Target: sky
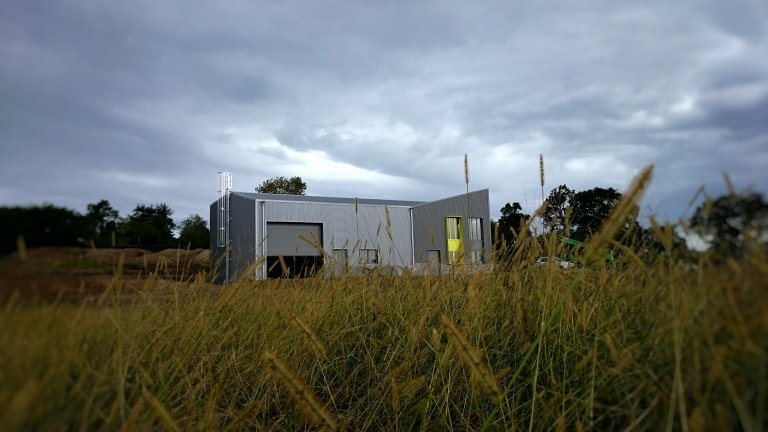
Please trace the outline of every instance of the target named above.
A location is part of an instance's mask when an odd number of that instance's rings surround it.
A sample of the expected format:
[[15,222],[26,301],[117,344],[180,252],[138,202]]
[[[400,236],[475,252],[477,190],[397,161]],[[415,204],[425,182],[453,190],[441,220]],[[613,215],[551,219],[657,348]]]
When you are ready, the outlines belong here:
[[768,3],[764,0],[644,1],[640,2],[544,0],[478,1],[188,1],[6,0],[0,3],[0,205],[56,204],[84,212],[87,204],[106,198],[126,217],[137,204],[168,203],[178,221],[195,212],[208,218],[208,207],[217,197],[217,171],[232,172],[234,191],[252,191],[266,178],[300,176],[308,183],[307,194],[428,201],[465,192],[463,159],[469,155],[470,189],[490,188],[492,218],[505,203],[518,201],[528,213],[542,202],[538,155],[544,155],[545,194],[562,183],[578,191],[602,186],[623,190],[645,165],[655,164],[654,180],[643,201],[641,215],[673,221],[691,214],[690,202],[702,185],[714,196],[725,191],[722,172],[728,172],[737,189],[768,190]]

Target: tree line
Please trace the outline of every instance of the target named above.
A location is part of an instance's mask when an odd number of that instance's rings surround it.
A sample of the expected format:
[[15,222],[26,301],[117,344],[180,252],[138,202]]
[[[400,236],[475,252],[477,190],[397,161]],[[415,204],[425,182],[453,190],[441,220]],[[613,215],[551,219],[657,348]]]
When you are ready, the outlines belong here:
[[[103,199],[95,203],[88,204],[86,213],[82,214],[73,210],[48,204],[40,206],[20,207],[0,207],[0,226],[4,226],[0,233],[0,253],[9,253],[15,250],[21,238],[28,247],[51,246],[63,246],[134,247],[152,250],[160,250],[168,248],[208,248],[210,235],[206,220],[196,213],[183,220],[177,225],[172,219],[173,211],[166,203],[148,204],[138,204],[130,214],[124,217],[107,200]],[[178,237],[174,236],[175,229],[179,230]]]
[[[0,207],[0,253],[8,253],[17,249],[17,241],[21,236],[28,247],[53,246],[137,247],[153,250],[181,247],[208,248],[210,243],[210,233],[206,220],[199,215],[193,214],[176,225],[172,219],[173,211],[166,203],[138,204],[128,216],[122,218],[107,200],[88,204],[86,214],[53,205],[26,207]],[[731,188],[728,193],[715,198],[709,197],[696,209],[688,221],[680,221],[707,243],[721,257],[740,257],[748,247],[758,247],[768,252],[768,204],[760,193],[752,191],[737,192]],[[551,191],[546,200],[547,204],[542,214],[542,229],[563,239],[587,242],[608,218],[615,205],[621,200],[622,194],[615,189],[598,187],[578,192],[565,185],[560,185]],[[510,251],[514,250],[516,240],[522,229],[531,230],[529,223],[532,215],[524,213],[520,202],[505,204],[500,210],[501,215],[493,230],[493,243]],[[633,248],[661,252],[665,247],[650,228],[643,227],[637,220],[639,208],[629,217],[615,240]],[[255,190],[261,193],[304,195],[308,185],[299,177],[265,179]],[[685,240],[675,231],[672,248],[687,252]],[[172,233],[179,228],[178,238]]]
[[[29,247],[58,246],[134,247],[152,250],[182,247],[195,249],[210,247],[210,232],[206,219],[195,213],[177,224],[172,220],[173,210],[165,203],[149,204],[138,204],[130,214],[124,217],[105,199],[87,205],[86,214],[50,204],[25,207],[0,207],[0,254],[6,254],[17,250],[19,238]],[[307,185],[299,176],[288,178],[280,176],[266,180],[255,189],[258,193],[305,195]],[[178,238],[173,235],[177,228],[179,232]]]
[[[707,196],[704,202],[698,206],[688,220],[677,223],[674,227],[685,227],[708,244],[717,256],[722,258],[741,257],[749,247],[759,247],[768,253],[768,204],[760,193],[752,191],[739,192],[732,190],[723,195],[713,198]],[[553,233],[563,239],[570,239],[586,243],[608,218],[615,205],[621,200],[622,194],[615,189],[598,187],[578,192],[565,185],[560,185],[551,191],[546,200],[547,204],[542,215],[543,231]],[[522,229],[531,229],[528,225],[532,215],[524,213],[520,202],[508,203],[500,209],[501,216],[494,231],[494,243],[504,245],[506,250],[514,250],[516,240]],[[615,240],[624,245],[652,252],[662,252],[665,247],[652,229],[642,226],[637,219],[639,208],[624,222],[624,226]],[[685,240],[676,229],[673,239],[672,250],[688,252]]]

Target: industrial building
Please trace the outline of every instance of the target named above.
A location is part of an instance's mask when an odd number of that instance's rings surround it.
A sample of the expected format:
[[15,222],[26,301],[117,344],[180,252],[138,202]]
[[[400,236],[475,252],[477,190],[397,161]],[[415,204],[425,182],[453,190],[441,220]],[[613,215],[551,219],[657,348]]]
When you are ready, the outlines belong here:
[[321,271],[330,274],[362,268],[408,269],[419,272],[443,272],[458,264],[478,265],[486,263],[491,253],[489,190],[485,189],[428,202],[376,199],[327,197],[240,192],[231,191],[231,178],[225,175],[220,181],[220,197],[210,205],[211,237],[211,263],[214,282],[225,283],[243,277],[258,279],[287,276],[309,276]]

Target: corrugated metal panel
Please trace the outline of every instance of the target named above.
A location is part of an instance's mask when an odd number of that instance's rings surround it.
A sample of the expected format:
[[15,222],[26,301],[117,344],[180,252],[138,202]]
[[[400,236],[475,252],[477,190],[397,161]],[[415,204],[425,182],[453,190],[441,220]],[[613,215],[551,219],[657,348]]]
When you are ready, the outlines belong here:
[[[256,256],[255,234],[254,230],[255,210],[255,202],[246,198],[231,194],[230,199],[230,260],[229,279],[232,280],[253,262]],[[226,248],[222,247],[215,247],[215,233],[212,233],[211,254],[212,271],[214,275],[214,282],[223,283],[225,279],[225,270],[226,266],[224,261]],[[218,214],[218,202],[214,202],[211,206],[211,226],[216,226]]]
[[[404,266],[410,266],[412,258],[411,243],[410,207],[388,207],[377,205],[358,205],[356,213],[354,205],[343,204],[295,202],[278,202],[266,201],[265,215],[267,222],[288,222],[321,223],[323,228],[323,249],[329,252],[335,248],[348,248],[350,264],[357,264],[361,259],[359,253],[360,249],[379,249],[380,264]],[[267,248],[271,250],[271,239],[267,237]]]
[[212,203],[210,207],[210,222],[209,226],[212,227],[210,238],[210,248],[211,252],[210,259],[210,265],[212,278],[212,282],[217,284],[224,283],[225,278],[223,265],[219,265],[221,257],[224,252],[224,248],[217,247],[217,242],[215,228],[217,226],[218,216],[218,200]]
[[464,250],[468,251],[472,249],[467,242],[469,238],[469,225],[466,221],[467,217],[481,218],[483,227],[483,251],[486,261],[491,257],[489,193],[488,189],[470,192],[469,197],[465,194],[447,198],[414,207],[414,237],[415,261],[421,263],[429,263],[429,250],[440,250],[441,259],[445,262],[447,255],[447,243],[445,227],[445,216],[458,216],[464,218],[463,228]]
[[[232,280],[254,261],[256,254],[256,237],[254,221],[255,217],[255,202],[247,198],[234,194],[230,194],[230,254],[229,279]],[[211,233],[211,266],[214,283],[224,283],[226,276],[225,247],[217,247],[216,240],[216,231]],[[216,227],[218,216],[218,199],[210,206],[210,227]]]
[[256,204],[254,201],[232,194],[230,197],[230,214],[231,220],[230,231],[230,235],[232,251],[232,269],[230,275],[230,279],[239,274],[255,260],[256,256],[255,208]]
[[267,235],[268,241],[267,252],[267,256],[322,256],[322,252],[316,246],[322,243],[322,224],[296,223],[287,223],[267,222]]

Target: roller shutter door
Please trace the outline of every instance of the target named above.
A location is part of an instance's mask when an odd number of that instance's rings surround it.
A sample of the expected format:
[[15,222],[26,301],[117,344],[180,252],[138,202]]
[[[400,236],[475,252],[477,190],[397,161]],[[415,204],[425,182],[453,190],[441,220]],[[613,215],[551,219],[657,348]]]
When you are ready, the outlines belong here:
[[322,224],[296,223],[273,223],[267,222],[267,256],[321,256],[322,254],[320,250],[313,245],[316,243],[322,244]]

